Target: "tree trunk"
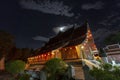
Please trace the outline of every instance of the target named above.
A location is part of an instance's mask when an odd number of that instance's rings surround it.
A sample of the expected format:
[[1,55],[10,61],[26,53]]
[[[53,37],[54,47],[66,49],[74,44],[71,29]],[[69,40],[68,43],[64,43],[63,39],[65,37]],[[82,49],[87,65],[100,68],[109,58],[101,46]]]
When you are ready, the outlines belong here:
[[5,70],[5,57],[2,57],[0,60],[0,70]]

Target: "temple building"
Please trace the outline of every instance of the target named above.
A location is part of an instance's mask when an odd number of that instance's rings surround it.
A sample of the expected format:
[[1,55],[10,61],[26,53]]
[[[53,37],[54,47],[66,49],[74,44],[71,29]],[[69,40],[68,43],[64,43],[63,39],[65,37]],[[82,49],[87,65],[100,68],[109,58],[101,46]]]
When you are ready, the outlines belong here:
[[96,46],[94,42],[94,38],[93,37],[90,29],[88,23],[84,23],[83,25],[79,26],[80,25],[75,25],[64,32],[59,32],[57,35],[50,39],[49,40],[44,46],[40,48],[39,52],[35,55],[28,58],[28,62],[31,64],[40,64],[41,62],[45,62],[50,59],[53,58],[60,58],[66,61],[67,60],[75,60],[88,59],[92,59],[94,58],[94,54],[96,54],[98,52]]
[[103,49],[107,56],[108,62],[111,63],[113,62],[111,61],[115,61],[115,63],[120,63],[120,44],[118,43],[119,44],[114,44],[108,45],[105,47]]

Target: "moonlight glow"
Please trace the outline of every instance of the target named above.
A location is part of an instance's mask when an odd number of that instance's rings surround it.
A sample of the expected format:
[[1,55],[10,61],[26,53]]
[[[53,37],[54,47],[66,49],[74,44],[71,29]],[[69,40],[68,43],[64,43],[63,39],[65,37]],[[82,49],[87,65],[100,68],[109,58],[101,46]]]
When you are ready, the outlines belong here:
[[72,27],[72,25],[68,25],[70,26],[66,26],[54,27],[53,30],[56,34],[60,32],[63,32]]
[[65,30],[65,26],[61,27],[60,26],[59,31],[60,31],[64,32]]

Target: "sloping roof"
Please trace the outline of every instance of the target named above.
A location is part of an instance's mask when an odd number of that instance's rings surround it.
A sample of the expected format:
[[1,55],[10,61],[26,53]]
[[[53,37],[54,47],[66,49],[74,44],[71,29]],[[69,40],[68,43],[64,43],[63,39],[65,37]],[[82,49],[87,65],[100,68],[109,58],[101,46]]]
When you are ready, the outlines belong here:
[[83,24],[82,26],[76,27],[78,28],[73,27],[64,32],[62,32],[58,34],[54,37],[52,38],[41,48],[40,53],[43,53],[48,52],[61,47],[67,47],[76,45],[80,44],[86,39],[87,27],[87,23]]
[[71,36],[71,39],[69,40],[69,44],[64,47],[74,46],[82,43],[86,38],[87,34],[86,35],[87,31],[87,27],[88,28],[86,23],[82,25],[83,26],[78,27],[75,29],[74,30]]
[[44,44],[46,45],[42,47],[40,53],[42,53],[50,51],[56,49],[65,45],[71,37],[71,33],[73,32],[74,28],[74,27],[71,28],[67,30],[68,31],[57,33],[59,34],[49,40],[48,43]]

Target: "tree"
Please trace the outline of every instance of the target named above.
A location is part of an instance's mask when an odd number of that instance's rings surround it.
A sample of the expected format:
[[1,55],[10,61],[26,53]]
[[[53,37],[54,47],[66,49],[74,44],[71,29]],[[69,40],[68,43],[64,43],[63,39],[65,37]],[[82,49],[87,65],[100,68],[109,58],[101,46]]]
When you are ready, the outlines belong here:
[[13,74],[13,75],[16,74],[17,74],[24,71],[25,67],[25,62],[24,62],[20,60],[13,60],[15,61],[11,61],[7,63],[6,62],[5,68],[6,66],[6,71],[7,71]]
[[120,80],[120,67],[114,66],[113,66],[110,64],[103,64],[99,67],[101,68],[98,68],[94,67],[93,69],[89,71],[90,75],[94,77],[95,80]]
[[0,70],[4,70],[5,66],[4,68],[4,64],[6,57],[8,54],[11,48],[13,47],[14,43],[14,37],[10,34],[6,32],[2,31],[0,31]]
[[48,80],[56,80],[57,74],[61,74],[65,73],[65,72],[67,68],[67,64],[62,60],[58,58],[54,58],[46,62],[45,67],[46,72],[47,71],[48,76]]
[[22,60],[26,62],[27,62],[27,58],[32,54],[32,49],[26,48],[21,48],[23,49],[19,48],[13,47],[10,51],[8,55],[7,56],[7,61],[6,59],[7,62],[13,60],[19,60],[17,59]]
[[[22,72],[23,73],[25,69],[25,64],[26,66],[25,62],[24,62],[20,60],[16,60],[8,62],[7,62],[5,66],[6,70],[7,71],[13,75],[13,78],[18,78],[20,76],[18,74]],[[19,79],[14,79],[17,80]],[[22,78],[22,77],[21,76],[21,78]]]
[[6,57],[6,62],[8,62],[12,60],[15,60],[15,53],[17,48],[15,47],[11,48],[11,49]]
[[27,48],[22,48],[22,53],[21,60],[22,60],[26,62],[27,62],[27,58],[31,55],[32,51],[31,53],[31,49]]
[[102,57],[107,57],[106,53],[104,52],[102,48],[100,48],[99,51],[99,56]]
[[120,32],[115,32],[117,33],[112,34],[105,38],[104,42],[106,45],[118,43],[120,42]]

